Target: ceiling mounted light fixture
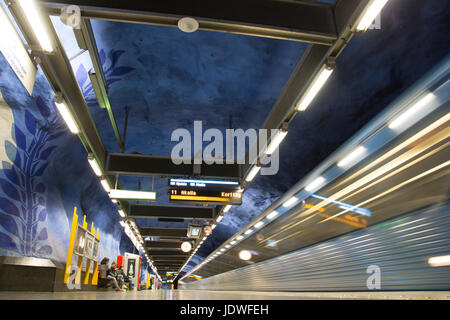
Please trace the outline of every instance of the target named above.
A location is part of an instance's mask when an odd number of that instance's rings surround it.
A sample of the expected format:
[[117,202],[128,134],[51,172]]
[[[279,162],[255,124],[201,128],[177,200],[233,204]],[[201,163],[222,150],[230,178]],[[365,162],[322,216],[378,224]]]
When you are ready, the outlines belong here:
[[33,32],[37,39],[43,51],[48,52],[52,52],[53,50],[52,43],[44,25],[44,24],[40,10],[36,4],[34,0],[19,0],[19,3],[33,31]]
[[239,252],[239,258],[242,260],[246,261],[251,259],[252,258],[252,254],[247,250],[243,250]]
[[315,77],[306,90],[298,102],[296,107],[297,111],[302,112],[300,111],[305,111],[312,102],[322,88],[325,84],[333,72],[335,67],[335,63],[331,58],[326,64],[322,65],[319,71],[315,76]]
[[255,165],[250,171],[246,178],[247,183],[248,182],[251,182],[254,178],[261,168],[261,166],[259,165]]
[[78,134],[79,130],[73,117],[67,106],[67,105],[61,93],[57,93],[55,96],[54,101],[57,108],[69,129],[73,134]]
[[184,17],[178,21],[178,26],[180,30],[187,33],[191,33],[197,31],[199,27],[199,24],[197,20],[193,18],[189,17]]
[[94,172],[97,176],[102,176],[102,172],[100,167],[98,163],[93,154],[89,154],[88,157],[88,161],[92,168]]
[[372,0],[370,4],[366,9],[361,19],[358,23],[356,29],[357,32],[365,32],[381,11],[388,1],[389,0]]

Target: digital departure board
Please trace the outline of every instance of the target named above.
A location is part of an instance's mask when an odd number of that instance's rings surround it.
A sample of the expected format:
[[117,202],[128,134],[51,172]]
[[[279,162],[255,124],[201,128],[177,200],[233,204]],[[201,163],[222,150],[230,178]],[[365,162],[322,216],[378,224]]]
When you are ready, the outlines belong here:
[[233,191],[209,190],[187,189],[174,188],[169,189],[170,202],[181,202],[200,203],[221,204],[225,205],[227,204],[238,205],[242,204],[242,192]]
[[238,205],[242,204],[242,192],[239,181],[190,179],[173,178],[169,180],[169,194],[171,203],[172,202],[220,204],[225,205],[229,204],[234,205]]

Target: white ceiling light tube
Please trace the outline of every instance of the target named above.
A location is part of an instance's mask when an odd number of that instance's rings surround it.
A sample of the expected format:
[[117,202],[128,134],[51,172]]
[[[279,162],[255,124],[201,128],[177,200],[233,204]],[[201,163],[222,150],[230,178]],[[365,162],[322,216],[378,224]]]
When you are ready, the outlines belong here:
[[89,154],[88,157],[88,161],[94,172],[97,176],[102,176],[102,171],[97,161],[93,155],[94,154]]
[[315,191],[315,190],[323,184],[326,180],[326,179],[321,176],[319,177],[318,177],[314,180],[307,186],[305,188],[306,191],[311,192]]
[[386,4],[388,0],[372,0],[370,4],[366,9],[363,15],[356,28],[357,32],[365,32],[369,27]]
[[253,230],[251,229],[249,229],[244,233],[248,235],[249,234],[253,233]]
[[389,124],[389,128],[393,130],[400,128],[403,124],[409,120],[423,108],[428,105],[431,101],[435,99],[435,95],[432,93],[428,93],[427,95],[422,98],[416,103],[406,111],[404,112],[393,121]]
[[29,24],[39,43],[42,49],[47,52],[52,52],[53,50],[52,44],[48,35],[45,29],[41,16],[41,14],[38,9],[34,0],[19,0],[19,3],[25,15],[28,20]]
[[106,178],[103,178],[100,180],[103,187],[106,192],[108,193],[112,190],[111,189],[108,182]]
[[299,200],[296,196],[292,197],[283,204],[283,207],[289,208],[290,207],[294,204],[298,202]]
[[279,146],[286,136],[288,132],[285,130],[278,130],[277,132],[271,140],[269,145],[265,153],[268,155],[271,155]]
[[314,79],[300,99],[296,107],[297,111],[305,111],[311,103],[332,74],[334,70],[334,66],[325,64],[321,68]]
[[110,198],[115,199],[119,199],[138,200],[156,200],[156,193],[154,192],[142,191],[126,190],[118,189],[112,189],[109,194]]
[[217,217],[216,221],[217,223],[220,222],[223,218],[223,216],[221,215]]
[[64,100],[61,96],[57,94],[55,97],[54,101],[57,108],[60,114],[64,120],[70,131],[74,134],[78,134],[79,132],[78,126],[77,126],[75,121],[67,106],[66,102]]
[[118,212],[121,217],[125,218],[126,216],[126,215],[123,209],[119,209]]
[[278,211],[275,210],[273,211],[269,214],[267,216],[268,219],[271,220],[277,216],[278,215]]
[[258,229],[262,227],[264,224],[264,222],[262,221],[260,221],[255,224],[255,228],[259,228]]
[[254,178],[261,168],[261,166],[259,165],[254,165],[247,176],[246,179],[247,182],[251,182]]
[[365,147],[361,146],[360,146],[357,148],[347,156],[339,162],[337,163],[338,167],[344,168],[351,164],[355,163],[355,161],[359,158],[365,153],[367,149]]
[[224,213],[228,212],[231,208],[231,205],[226,205],[223,210],[223,214]]

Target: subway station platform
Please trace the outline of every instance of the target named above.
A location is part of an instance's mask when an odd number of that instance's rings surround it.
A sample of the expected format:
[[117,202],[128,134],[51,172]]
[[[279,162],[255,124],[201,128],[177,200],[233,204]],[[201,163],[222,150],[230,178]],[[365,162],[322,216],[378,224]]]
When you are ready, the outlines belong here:
[[434,292],[421,291],[415,292],[266,292],[244,291],[220,291],[198,290],[146,290],[148,291],[118,292],[111,291],[103,292],[61,292],[57,293],[25,292],[0,292],[0,300],[450,300],[450,291]]
[[[116,1],[91,0],[0,0],[0,303],[21,305],[20,299],[37,305],[46,300],[58,305],[79,301],[110,301],[114,319],[118,318],[114,301],[158,301],[172,306],[150,310],[121,308],[129,317],[148,316],[156,309],[167,312],[178,311],[172,305],[208,300],[244,300],[286,301],[301,311],[296,300],[404,300],[450,300],[450,43],[447,32],[450,1],[430,0],[188,0]],[[352,306],[339,310],[361,317]],[[314,313],[333,312],[335,308],[314,308]],[[22,308],[37,313],[38,308]]]

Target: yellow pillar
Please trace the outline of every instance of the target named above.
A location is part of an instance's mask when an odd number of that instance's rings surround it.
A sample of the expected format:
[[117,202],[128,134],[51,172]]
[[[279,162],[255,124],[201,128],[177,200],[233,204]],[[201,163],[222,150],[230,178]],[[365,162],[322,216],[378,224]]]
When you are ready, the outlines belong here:
[[71,228],[70,238],[68,251],[66,263],[66,267],[65,269],[63,283],[67,284],[70,276],[70,272],[72,260],[74,245],[75,238],[77,227],[78,217],[76,213],[76,207],[74,207],[74,211],[73,216]]
[[[81,282],[81,275],[82,267],[83,257],[81,256],[78,257],[77,265],[78,269],[75,278],[75,284],[80,284]],[[86,229],[87,229],[87,226],[86,217],[84,214],[83,221],[83,228]]]
[[[93,272],[93,274],[91,282],[92,285],[97,285],[98,283],[98,272],[99,266],[98,261],[94,261]],[[96,237],[99,241],[100,239],[100,235],[99,230],[97,227]],[[99,251],[99,248],[98,249]]]
[[146,288],[147,290],[150,286],[150,277],[149,273],[147,273],[146,284]]

